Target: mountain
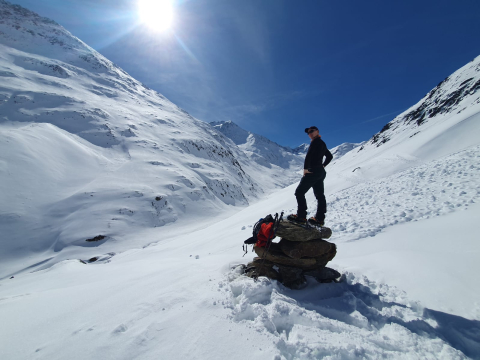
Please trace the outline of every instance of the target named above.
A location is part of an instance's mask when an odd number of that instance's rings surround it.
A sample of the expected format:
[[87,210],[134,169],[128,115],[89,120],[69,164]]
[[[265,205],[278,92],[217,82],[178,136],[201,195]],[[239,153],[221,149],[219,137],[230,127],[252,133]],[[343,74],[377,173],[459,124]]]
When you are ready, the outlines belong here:
[[[56,23],[19,6],[0,0],[0,152],[2,156],[0,163],[0,233],[9,235],[1,237],[0,255],[9,254],[9,260],[0,264],[0,273],[4,275],[42,261],[45,265],[68,257],[70,251],[91,252],[91,244],[115,251],[146,245],[141,236],[131,237],[145,227],[151,229],[174,224],[181,219],[209,221],[215,214],[229,213],[231,206],[244,206],[277,188],[291,184],[297,176],[289,169],[283,169],[253,161],[233,142],[207,123],[194,118],[160,94],[145,86]],[[99,243],[85,242],[100,235],[105,238]],[[292,155],[284,163],[295,162],[296,158]],[[45,252],[50,254],[51,260],[45,261]]]
[[480,120],[480,55],[453,73],[429,92],[416,104],[396,117],[388,123],[376,134],[372,138],[349,151],[335,164],[335,176],[348,179],[350,184],[393,174],[406,169],[429,162],[456,152],[462,151],[478,143],[480,136],[478,124]]
[[340,159],[343,156],[350,151],[364,144],[364,142],[360,143],[350,143],[346,142],[339,145],[329,150],[333,154],[333,159],[336,160]]
[[360,150],[371,146],[379,147],[392,140],[396,142],[416,136],[429,127],[428,125],[432,122],[438,123],[446,121],[454,114],[460,114],[464,112],[471,112],[472,108],[477,109],[476,105],[480,104],[480,55],[441,82],[429,92],[416,104],[398,116],[388,123],[363,146]]
[[239,148],[243,150],[250,159],[265,167],[271,167],[271,165],[275,165],[283,169],[288,169],[292,168],[296,170],[300,170],[303,163],[303,158],[293,150],[291,148],[282,146],[260,135],[244,130],[232,121],[226,121],[222,122],[210,122],[212,126],[234,142]]
[[310,144],[304,143],[299,146],[293,149],[292,150],[294,154],[300,155],[304,156],[307,152]]

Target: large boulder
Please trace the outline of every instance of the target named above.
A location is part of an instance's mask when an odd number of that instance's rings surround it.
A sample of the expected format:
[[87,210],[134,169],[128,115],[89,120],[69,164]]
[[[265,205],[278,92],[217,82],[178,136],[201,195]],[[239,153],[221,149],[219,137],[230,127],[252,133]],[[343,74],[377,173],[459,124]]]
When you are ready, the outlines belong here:
[[305,286],[306,280],[303,274],[303,270],[298,268],[276,264],[267,260],[256,257],[253,261],[247,264],[245,271],[245,275],[253,278],[261,276],[264,276],[271,279],[279,281],[286,286],[293,289],[300,289]]
[[276,265],[273,263],[256,257],[252,262],[248,263],[245,269],[245,274],[250,277],[255,278],[262,276],[275,280],[281,280],[280,274],[277,270],[273,268]]
[[263,258],[276,264],[278,264],[295,267],[303,269],[312,269],[317,267],[317,262],[315,258],[311,258],[295,259],[290,257],[279,251],[272,250],[272,246],[268,251],[263,247],[254,246],[254,250],[257,255],[261,258]]
[[332,260],[336,254],[336,248],[334,248],[333,251],[330,252],[322,255],[315,258],[316,262],[316,268],[322,268],[326,266],[328,262]]
[[310,276],[314,277],[318,282],[323,283],[336,282],[340,282],[341,280],[341,274],[337,271],[333,269],[326,267],[323,268],[309,271],[303,273],[303,275]]
[[283,220],[279,222],[278,227],[276,231],[276,236],[287,239],[290,241],[294,241],[299,242],[308,241],[318,239],[327,239],[331,237],[332,233],[331,229],[325,227],[319,228],[311,226],[303,226],[287,221]]
[[282,252],[292,258],[297,259],[308,257],[315,258],[320,257],[326,254],[334,255],[327,261],[332,260],[336,253],[336,245],[327,241],[319,239],[303,242],[296,242],[284,239],[282,239],[278,244]]

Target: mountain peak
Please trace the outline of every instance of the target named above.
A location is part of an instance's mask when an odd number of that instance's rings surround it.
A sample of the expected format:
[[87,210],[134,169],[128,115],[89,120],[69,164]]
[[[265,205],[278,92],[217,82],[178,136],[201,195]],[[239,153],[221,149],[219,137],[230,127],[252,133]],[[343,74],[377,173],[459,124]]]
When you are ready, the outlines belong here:
[[233,141],[237,145],[246,144],[248,139],[251,133],[245,130],[229,119],[228,121],[209,122],[215,128]]
[[3,17],[10,17],[23,20],[30,18],[36,21],[60,26],[59,24],[49,18],[43,17],[34,12],[19,5],[15,4],[2,0],[0,0],[0,12]]
[[297,152],[296,152],[290,148],[282,146],[261,135],[256,134],[249,131],[245,130],[229,119],[228,121],[212,122],[210,124],[224,135],[229,138],[247,154],[247,156],[262,166],[270,167],[272,164],[285,169],[295,166],[300,166],[302,160]]

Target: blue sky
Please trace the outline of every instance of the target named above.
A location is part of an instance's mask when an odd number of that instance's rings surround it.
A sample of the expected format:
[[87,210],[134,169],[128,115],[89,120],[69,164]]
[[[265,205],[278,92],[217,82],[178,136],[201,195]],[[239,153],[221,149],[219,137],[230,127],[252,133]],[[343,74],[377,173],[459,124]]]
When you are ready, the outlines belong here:
[[359,142],[368,139],[399,113],[418,102],[425,94],[447,76],[480,54],[480,0],[408,0],[396,1],[374,0],[191,0],[175,1],[175,18],[173,28],[167,33],[155,33],[139,22],[136,0],[10,0],[53,19],[146,85],[158,91],[199,119],[206,121],[232,120],[244,128],[263,135],[281,144],[293,147],[309,140],[302,129],[315,124],[328,146],[332,147],[344,142]]

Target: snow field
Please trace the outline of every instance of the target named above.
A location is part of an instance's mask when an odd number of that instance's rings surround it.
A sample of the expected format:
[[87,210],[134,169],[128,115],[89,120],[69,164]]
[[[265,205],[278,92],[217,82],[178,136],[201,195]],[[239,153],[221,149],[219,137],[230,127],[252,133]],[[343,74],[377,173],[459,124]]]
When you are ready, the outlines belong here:
[[[414,302],[409,295],[387,283],[373,281],[362,274],[369,263],[349,252],[347,245],[361,244],[363,240],[341,244],[341,249],[331,266],[345,273],[345,282],[338,284],[320,284],[310,281],[306,289],[299,291],[290,290],[275,282],[262,279],[257,283],[238,274],[234,264],[249,262],[253,256],[252,252],[242,258],[241,244],[249,235],[248,225],[264,215],[294,204],[293,185],[213,225],[182,234],[165,233],[168,228],[146,229],[137,235],[156,243],[146,247],[104,257],[98,262],[83,264],[77,260],[65,260],[47,269],[0,281],[0,315],[7,326],[0,326],[0,338],[12,346],[0,347],[0,357],[10,359],[95,358],[100,352],[116,359],[154,359],[160,356],[165,359],[289,359],[349,359],[359,357],[372,358],[451,359],[476,358],[479,343],[475,336],[480,333],[478,322],[433,310],[426,304]],[[347,264],[357,261],[355,272],[342,270],[346,262],[341,260],[344,253],[350,255]],[[392,228],[424,223],[426,227],[435,218],[393,226]],[[448,225],[450,218],[461,211],[437,217]],[[383,264],[377,271],[389,271],[387,264]],[[99,257],[102,253],[102,246],[93,249]],[[414,280],[422,284],[423,277]],[[431,252],[423,254],[428,259]]]
[[[480,146],[475,146],[438,160],[434,160],[423,165],[414,167],[384,178],[359,184],[337,192],[327,197],[328,210],[327,221],[335,235],[335,242],[352,241],[375,235],[387,227],[405,222],[422,220],[452,212],[458,209],[465,209],[479,200],[480,192],[477,181],[480,169]],[[310,212],[309,216],[315,216],[316,203],[312,201],[309,205]],[[327,174],[326,189],[330,180]]]
[[480,211],[480,203],[470,205],[466,211],[459,210],[443,215],[424,220],[407,222],[390,227],[375,236],[337,244],[338,253],[334,261],[341,270],[362,274],[372,280],[398,287],[406,292],[410,298],[418,301],[431,309],[473,320],[474,323],[480,321],[480,282],[476,274],[480,271],[480,245],[476,229]]
[[[373,237],[360,237],[351,242],[351,232],[336,231],[331,240],[339,246],[339,252],[330,265],[345,274],[345,282],[338,284],[318,284],[311,280],[305,290],[292,291],[273,281],[262,279],[257,283],[236,273],[235,264],[246,263],[253,258],[252,252],[242,258],[241,244],[250,234],[252,224],[265,214],[294,208],[296,184],[279,191],[223,220],[218,218],[213,225],[188,224],[183,234],[178,227],[143,228],[135,235],[151,246],[108,255],[102,245],[90,248],[92,254],[101,257],[99,262],[83,264],[77,260],[65,260],[47,269],[0,281],[0,316],[8,326],[0,326],[0,338],[12,345],[0,348],[0,357],[9,359],[94,358],[100,353],[119,359],[152,359],[160,357],[167,359],[270,359],[277,360],[330,358],[335,359],[370,358],[451,359],[478,358],[480,329],[478,321],[464,315],[461,309],[443,310],[470,291],[478,268],[469,273],[462,268],[459,272],[467,284],[454,289],[455,293],[437,303],[422,294],[431,292],[432,274],[444,267],[443,259],[432,263],[438,255],[436,244],[450,239],[435,238],[420,248],[415,244],[421,241],[410,234],[420,233],[411,226],[421,226],[429,235],[431,226],[438,228],[440,235],[457,222],[467,233],[477,226],[471,219],[478,213],[477,204],[452,208],[444,214],[388,226]],[[458,276],[436,279],[437,295],[450,292]],[[455,249],[459,256],[453,267],[462,262],[461,254],[472,252],[471,238]],[[432,169],[444,169],[453,158],[447,157],[424,165]],[[329,212],[329,217],[341,211],[354,218],[360,214],[354,205]],[[396,175],[413,179],[423,166]],[[409,235],[410,243],[390,234],[396,230]],[[368,193],[368,184],[377,189],[380,179],[366,183],[362,189]],[[419,256],[421,260],[401,258],[405,251]],[[424,263],[434,266],[429,273],[418,268]],[[429,185],[435,188],[445,180],[439,177]],[[370,196],[373,207],[384,198]],[[310,210],[314,207],[313,195],[308,193]],[[467,177],[470,186],[477,183],[476,177]],[[75,257],[74,248],[66,248],[68,255]],[[403,181],[391,182],[392,191],[394,185],[404,185]],[[370,242],[379,239],[384,248]],[[467,221],[460,224],[457,214]],[[338,194],[326,193],[329,199]],[[394,208],[385,208],[386,215]],[[464,213],[472,214],[467,220]],[[473,304],[467,301],[464,308]],[[477,161],[474,155],[469,161]]]

